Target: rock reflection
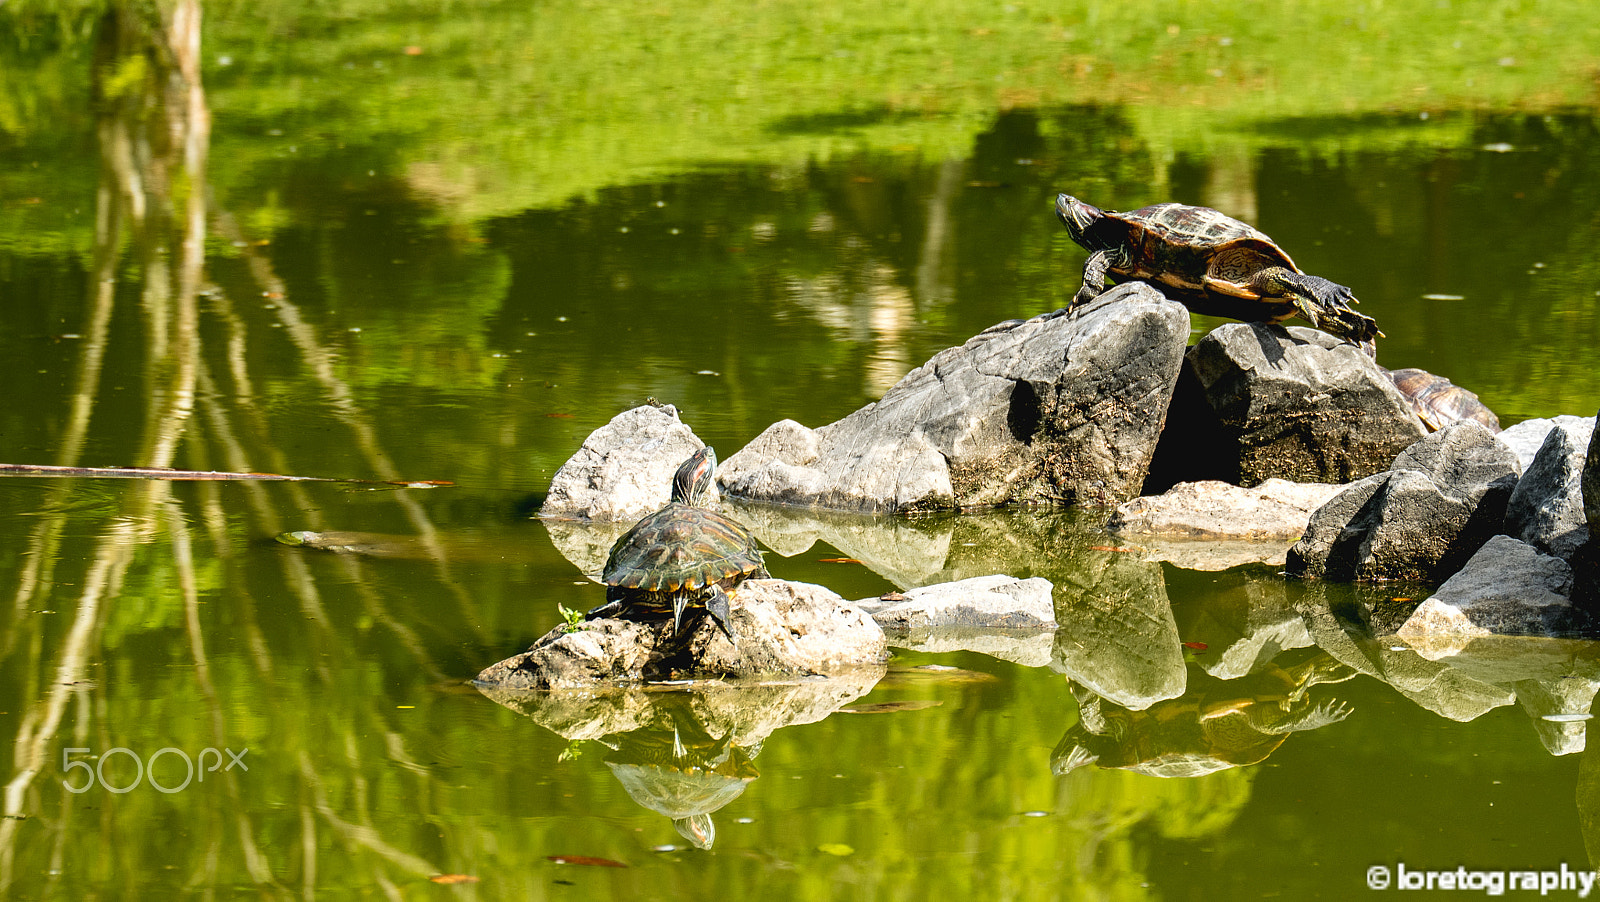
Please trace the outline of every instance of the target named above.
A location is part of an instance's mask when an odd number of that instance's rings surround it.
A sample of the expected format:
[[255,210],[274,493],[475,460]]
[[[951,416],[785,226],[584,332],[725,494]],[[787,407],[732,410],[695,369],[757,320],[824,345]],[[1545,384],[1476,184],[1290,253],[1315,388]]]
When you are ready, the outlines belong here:
[[1270,664],[1247,676],[1226,681],[1196,673],[1184,697],[1158,703],[1143,711],[1134,711],[1101,698],[1082,686],[1072,686],[1079,703],[1080,721],[1068,729],[1052,756],[1052,770],[1060,776],[1091,763],[1161,777],[1197,777],[1225,769],[1259,763],[1279,747],[1290,733],[1320,728],[1346,719],[1352,708],[1339,700],[1312,701],[1307,690],[1318,684],[1344,681],[1356,672],[1322,652],[1288,668]]
[[1184,694],[1186,679],[1183,650],[1160,565],[1139,560],[1134,555],[1087,550],[1072,556],[1079,565],[1059,575],[1056,584],[1057,631],[1051,666],[1101,697],[1127,709],[1140,710]]
[[527,716],[545,728],[573,742],[595,741],[611,749],[604,762],[636,803],[669,818],[680,835],[700,849],[710,849],[716,839],[712,814],[737,798],[760,774],[754,763],[766,738],[782,727],[819,722],[873,689],[887,670],[880,666],[856,669],[832,678],[736,685],[714,681],[698,682],[677,691],[664,687],[621,687],[590,691],[517,691],[478,684],[479,691],[496,702]]

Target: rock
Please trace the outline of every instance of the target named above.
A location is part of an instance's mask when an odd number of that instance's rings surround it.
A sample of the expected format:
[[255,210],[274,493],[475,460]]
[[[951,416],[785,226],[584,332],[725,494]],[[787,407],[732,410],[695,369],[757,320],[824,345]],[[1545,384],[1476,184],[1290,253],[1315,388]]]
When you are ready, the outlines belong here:
[[1288,551],[1287,572],[1293,576],[1345,581],[1362,580],[1409,579],[1439,583],[1457,571],[1502,526],[1505,508],[1518,476],[1516,457],[1480,424],[1471,420],[1457,422],[1411,446],[1394,461],[1394,469],[1353,482],[1314,513],[1303,538]]
[[724,463],[719,480],[731,496],[784,504],[874,512],[984,507],[1010,502],[1109,505],[1137,496],[1144,481],[1181,364],[1190,323],[1186,309],[1142,283],[1130,283],[1108,292],[1076,313],[998,324],[958,347],[944,350],[908,374],[878,401],[832,424],[811,430],[789,419],[775,424]]
[[1559,425],[1571,427],[1585,425],[1592,430],[1596,418],[1562,415],[1552,418],[1538,418],[1526,420],[1506,428],[1497,434],[1497,438],[1516,453],[1523,471],[1527,470],[1551,429]]
[[888,633],[904,633],[931,628],[1033,630],[1052,630],[1056,628],[1051,582],[1042,578],[1018,579],[1000,574],[912,589],[906,592],[904,600],[894,601],[871,599],[853,602],[868,612]]
[[479,687],[511,690],[585,688],[605,684],[667,679],[681,673],[703,673],[743,679],[776,674],[819,674],[882,663],[887,657],[884,633],[868,614],[821,586],[768,579],[745,581],[730,593],[731,621],[739,645],[732,645],[707,616],[692,619],[684,640],[671,636],[671,620],[645,623],[611,619],[592,620],[569,633],[565,625],[553,629],[525,652],[488,667],[476,677]]
[[1490,634],[1539,635],[1575,630],[1590,625],[1587,615],[1575,609],[1570,600],[1573,572],[1568,564],[1510,536],[1498,535],[1488,540],[1460,571],[1448,579],[1397,632],[1405,639],[1431,635],[1481,636]]
[[646,405],[622,412],[590,435],[579,449],[555,474],[546,500],[539,510],[539,517],[633,522],[669,503],[672,478],[679,465],[705,444],[680,420],[675,407]]
[[[1300,482],[1345,483],[1387,470],[1396,455],[1425,435],[1426,429],[1385,374],[1359,347],[1312,329],[1252,323],[1228,323],[1210,332],[1189,351],[1188,359],[1222,428],[1237,446],[1239,484],[1252,487],[1274,477]],[[1203,435],[1190,440],[1203,447],[1212,441]]]
[[1250,489],[1215,481],[1181,483],[1160,496],[1141,497],[1120,505],[1105,528],[1122,536],[1160,535],[1210,539],[1295,540],[1303,534],[1312,513],[1345,487],[1320,483],[1295,483],[1273,477]]
[[1579,419],[1575,422],[1553,424],[1532,462],[1526,468],[1510,498],[1506,511],[1505,532],[1549,554],[1568,561],[1588,541],[1590,534],[1584,507],[1582,476],[1594,429],[1594,420]]
[[[1600,443],[1592,435],[1581,477],[1582,491],[1587,522],[1592,536],[1600,535]],[[1595,429],[1593,435],[1600,435],[1600,429]]]
[[897,600],[883,598],[855,601],[856,605],[869,612],[884,630],[890,644],[926,652],[973,651],[1034,668],[1049,664],[1055,624],[1051,582],[1041,578],[1020,579],[1001,574],[970,578],[908,590]]

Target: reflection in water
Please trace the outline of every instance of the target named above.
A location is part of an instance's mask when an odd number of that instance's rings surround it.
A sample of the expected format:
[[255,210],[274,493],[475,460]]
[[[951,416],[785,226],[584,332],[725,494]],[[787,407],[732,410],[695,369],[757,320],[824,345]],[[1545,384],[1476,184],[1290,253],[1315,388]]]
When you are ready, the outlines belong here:
[[753,763],[766,739],[782,727],[819,722],[871,690],[885,674],[884,666],[860,668],[832,678],[731,685],[713,681],[696,683],[678,692],[636,687],[604,687],[589,691],[514,691],[478,684],[483,694],[572,742],[595,741],[612,749],[604,761],[635,802],[670,818],[679,833],[700,849],[710,849],[716,837],[711,814],[736,799],[759,774]]
[[1052,769],[1059,775],[1091,763],[1162,777],[1197,777],[1227,768],[1259,763],[1281,745],[1290,732],[1313,730],[1344,720],[1351,712],[1349,705],[1332,699],[1313,703],[1307,693],[1314,684],[1347,681],[1356,672],[1322,652],[1296,665],[1286,668],[1271,664],[1246,677],[1226,682],[1198,674],[1183,697],[1157,703],[1143,711],[1133,711],[1106,701],[1079,686],[1072,687],[1079,702],[1079,720],[1067,732],[1052,755]]
[[726,738],[714,739],[694,719],[675,716],[672,730],[642,729],[618,737],[616,751],[606,756],[605,762],[636,803],[670,818],[680,835],[701,849],[710,849],[715,841],[715,827],[711,814],[735,800],[759,774],[752,761],[760,751],[760,742],[747,746],[735,746]]

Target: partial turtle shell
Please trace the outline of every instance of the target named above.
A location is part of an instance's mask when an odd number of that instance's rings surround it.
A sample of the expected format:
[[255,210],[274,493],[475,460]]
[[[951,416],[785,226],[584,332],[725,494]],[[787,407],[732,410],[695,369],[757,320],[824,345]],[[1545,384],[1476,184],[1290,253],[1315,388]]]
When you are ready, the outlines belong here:
[[1431,431],[1438,431],[1455,422],[1466,419],[1476,420],[1494,432],[1501,430],[1497,416],[1472,392],[1454,384],[1450,380],[1416,368],[1387,371],[1388,376],[1409,403],[1415,413]]

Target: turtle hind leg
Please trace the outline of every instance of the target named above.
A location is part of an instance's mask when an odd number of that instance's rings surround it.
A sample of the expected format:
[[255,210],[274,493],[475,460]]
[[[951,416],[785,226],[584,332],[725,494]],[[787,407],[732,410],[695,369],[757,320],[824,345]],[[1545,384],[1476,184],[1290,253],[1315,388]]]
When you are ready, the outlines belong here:
[[728,595],[720,588],[714,588],[713,594],[705,602],[706,610],[713,621],[727,637],[732,644],[738,645],[731,628],[731,614]]

